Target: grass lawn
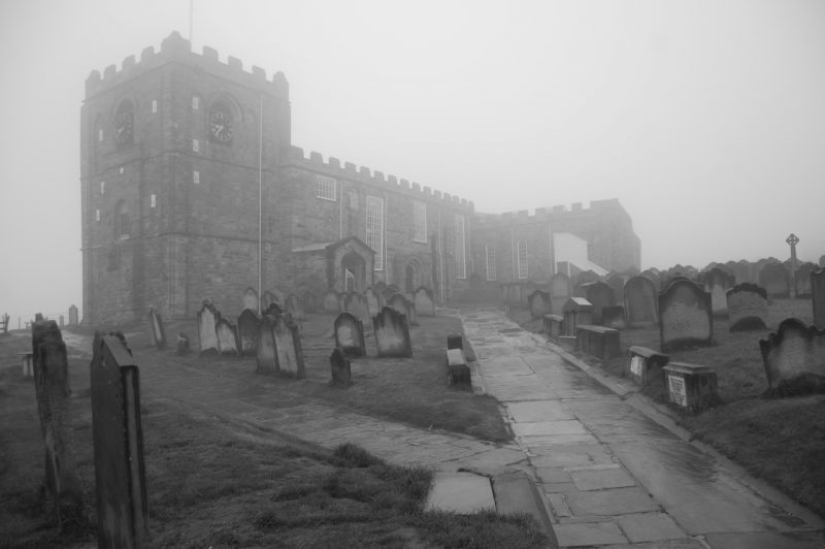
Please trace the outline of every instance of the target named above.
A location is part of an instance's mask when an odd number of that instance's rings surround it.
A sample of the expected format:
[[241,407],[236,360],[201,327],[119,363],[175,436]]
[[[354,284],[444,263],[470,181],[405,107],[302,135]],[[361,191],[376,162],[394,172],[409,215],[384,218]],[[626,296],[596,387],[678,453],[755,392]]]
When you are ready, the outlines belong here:
[[[812,324],[812,308],[810,299],[776,299],[769,306],[768,330],[762,331],[730,333],[727,319],[714,318],[713,323],[715,346],[672,352],[670,360],[713,366],[717,371],[720,405],[697,416],[682,416],[681,423],[697,437],[707,442],[748,469],[755,476],[771,483],[825,517],[825,469],[822,465],[825,454],[825,395],[774,400],[760,397],[768,387],[758,341],[774,332],[782,320],[793,316],[808,324]],[[659,328],[655,327],[623,330],[621,336],[623,348],[638,345],[658,350],[660,346]],[[622,376],[627,356],[609,360],[601,365],[604,370],[618,377]],[[529,321],[528,314],[522,311],[512,316],[528,329],[538,331],[542,328],[537,321]],[[660,402],[666,401],[662,383],[644,389],[647,396]],[[597,361],[585,358],[590,364]]]
[[[350,444],[329,451],[271,430],[220,419],[175,401],[147,399],[144,391],[142,414],[149,499],[150,547],[543,547],[548,542],[530,517],[485,513],[463,516],[422,511],[433,472],[423,468],[405,468],[389,465]],[[303,381],[253,375],[254,359],[178,357],[171,351],[147,349],[141,333],[128,338],[139,362],[151,359],[164,368],[178,363],[227,376],[245,376],[283,405],[308,399],[421,426],[452,430],[502,442],[511,438],[494,399],[447,388],[443,360],[447,334],[460,330],[460,321],[450,318],[420,319],[421,326],[413,329],[414,359],[360,359],[353,361],[353,387],[347,390],[330,388],[329,354],[332,348],[332,317],[312,316],[302,327],[308,377]],[[23,379],[18,353],[31,349],[29,335],[0,336],[0,547],[95,547],[94,472],[87,358],[70,355],[75,456],[84,491],[88,521],[62,533],[50,525],[39,492],[43,475],[42,446],[32,380]],[[170,340],[178,330],[195,337],[193,322],[167,326]]]

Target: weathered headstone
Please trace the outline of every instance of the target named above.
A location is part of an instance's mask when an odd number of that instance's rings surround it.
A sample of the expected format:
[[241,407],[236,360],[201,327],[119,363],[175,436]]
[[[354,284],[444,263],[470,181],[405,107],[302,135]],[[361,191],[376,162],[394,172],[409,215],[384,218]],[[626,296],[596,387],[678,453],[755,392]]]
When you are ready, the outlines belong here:
[[58,522],[80,518],[83,511],[82,488],[76,469],[70,399],[71,392],[69,382],[68,361],[66,347],[57,324],[50,320],[38,320],[32,326],[32,353],[35,389],[41,432],[45,447],[45,459],[46,473],[44,483],[46,493]]
[[746,283],[744,282],[755,283],[757,280],[753,273],[754,271],[753,265],[748,260],[739,260],[735,265],[732,271],[734,275],[736,283]]
[[139,369],[121,338],[112,335],[104,336],[99,332],[95,335],[91,372],[92,415],[97,503],[98,548],[138,548],[143,546],[148,534],[148,504],[141,422]]
[[790,289],[790,279],[789,272],[783,264],[776,262],[772,262],[764,265],[759,273],[759,285],[765,289],[769,297],[788,298]]
[[531,316],[532,319],[539,319],[544,317],[544,315],[552,313],[552,302],[550,293],[546,291],[535,289],[528,297],[528,303]]
[[798,319],[790,318],[780,323],[777,333],[771,333],[766,340],[760,340],[760,347],[769,387],[766,392],[767,396],[780,396],[785,397],[825,392],[825,331],[812,326],[807,326]]
[[620,305],[604,306],[602,312],[602,325],[611,328],[619,330],[625,329],[627,324],[626,321],[626,316],[624,307]]
[[657,294],[661,286],[661,273],[656,269],[647,269],[641,272],[639,276],[643,277],[647,279],[653,283],[656,292]]
[[285,302],[284,311],[290,314],[294,319],[299,320],[305,320],[305,315],[303,305],[297,295],[293,294],[289,294],[286,298]]
[[69,306],[69,325],[74,326],[79,324],[79,319],[78,308],[74,305]]
[[726,292],[735,285],[735,277],[718,267],[715,267],[705,274],[705,290],[709,292],[711,296],[712,311],[715,316],[726,316],[728,313]]
[[341,349],[347,356],[356,357],[366,356],[366,349],[363,322],[352,314],[346,312],[341,314],[334,320],[334,331],[336,348]]
[[236,326],[224,318],[219,318],[216,324],[216,332],[219,354],[239,355],[239,348],[237,330]]
[[570,279],[565,273],[556,273],[552,278],[550,284],[550,290],[552,302],[551,307],[553,311],[561,311],[568,298],[573,295],[572,286]]
[[365,290],[364,295],[366,300],[369,313],[370,317],[377,315],[380,310],[383,306],[383,296],[373,288],[370,287]]
[[582,324],[588,325],[592,323],[592,316],[593,306],[589,301],[581,297],[570,297],[562,308],[564,337],[576,337],[577,333],[577,325]]
[[244,309],[238,318],[237,323],[237,330],[240,349],[240,354],[244,356],[257,356],[257,346],[260,329],[260,325],[261,319],[253,309]]
[[272,332],[274,339],[277,361],[277,371],[279,374],[294,377],[301,379],[305,377],[305,369],[301,347],[299,328],[294,322],[282,316],[278,317],[274,317],[274,321],[272,325]]
[[416,313],[426,316],[436,316],[435,307],[435,302],[433,292],[428,288],[421,286],[415,290],[413,301]]
[[273,303],[278,303],[277,298],[273,292],[269,290],[265,290],[262,294],[260,298],[261,310],[264,311]]
[[706,409],[717,404],[719,400],[717,392],[718,381],[716,371],[711,367],[680,362],[671,362],[662,368],[665,376],[668,399],[670,404],[691,414],[697,414]]
[[665,352],[698,346],[710,346],[713,342],[711,295],[690,280],[676,279],[659,295],[659,317],[661,350]]
[[243,295],[243,309],[253,311],[257,314],[260,304],[258,296],[257,291],[251,287],[247,287]]
[[284,314],[282,307],[276,302],[272,302],[263,310],[262,316],[266,315],[271,316],[278,316]]
[[624,287],[626,280],[624,277],[616,273],[613,273],[606,278],[605,282],[611,289],[615,300],[619,302],[623,299],[624,293]]
[[629,359],[625,364],[624,375],[631,378],[643,388],[661,381],[663,373],[662,369],[669,361],[669,356],[645,347],[637,346],[632,346],[628,348]]
[[264,314],[259,325],[259,330],[257,352],[256,373],[267,375],[276,373],[278,368],[277,359],[277,354],[273,330],[276,317]]
[[351,314],[362,321],[370,319],[368,306],[366,298],[362,293],[352,291],[345,294],[344,305],[343,311]]
[[593,310],[592,324],[603,325],[602,310],[606,307],[616,305],[616,300],[612,290],[606,283],[599,281],[583,284],[581,287],[584,293],[584,297],[592,304]]
[[336,314],[342,312],[339,303],[339,297],[337,293],[333,290],[329,290],[323,295],[322,306],[323,312],[327,314]]
[[147,319],[148,324],[147,329],[151,345],[159,349],[165,348],[167,343],[163,323],[161,318],[154,308],[150,308]]
[[335,348],[330,355],[331,379],[332,386],[347,387],[352,384],[351,369],[351,364],[344,352],[339,348]]
[[416,325],[414,304],[409,301],[402,293],[393,293],[387,301],[387,306],[406,316],[408,326],[412,326]]
[[811,272],[810,276],[811,284],[811,295],[813,311],[813,324],[819,328],[825,328],[825,267],[815,271]]
[[183,356],[189,353],[190,349],[190,345],[189,338],[183,333],[178,333],[176,340],[176,354],[179,356]]
[[220,313],[209,303],[204,301],[201,310],[197,313],[199,345],[200,353],[215,352],[219,352],[217,333],[217,323],[220,318]]
[[768,301],[765,289],[750,283],[741,283],[726,291],[727,305],[729,320],[729,331],[732,332],[767,329],[768,307]]
[[287,296],[286,292],[279,288],[274,288],[270,291],[274,298],[274,301],[283,307],[285,303],[286,297]]
[[816,264],[810,262],[806,262],[799,266],[795,274],[795,278],[796,296],[799,298],[807,298],[811,297],[812,288],[811,287],[811,273],[818,268]]
[[387,357],[411,357],[412,353],[411,340],[407,323],[407,317],[403,314],[388,306],[383,308],[381,312],[373,319],[373,328],[378,350],[378,356]]

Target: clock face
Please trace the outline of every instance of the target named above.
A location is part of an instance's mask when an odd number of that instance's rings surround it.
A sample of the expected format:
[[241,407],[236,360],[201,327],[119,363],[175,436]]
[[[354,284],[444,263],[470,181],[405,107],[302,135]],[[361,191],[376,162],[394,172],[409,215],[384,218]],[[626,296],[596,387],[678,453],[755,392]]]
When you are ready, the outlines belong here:
[[227,143],[231,141],[233,137],[233,129],[231,117],[228,113],[222,110],[218,110],[213,112],[210,118],[210,135],[216,142]]
[[133,124],[132,113],[125,112],[118,115],[115,122],[115,139],[118,144],[124,144],[132,142],[133,134]]

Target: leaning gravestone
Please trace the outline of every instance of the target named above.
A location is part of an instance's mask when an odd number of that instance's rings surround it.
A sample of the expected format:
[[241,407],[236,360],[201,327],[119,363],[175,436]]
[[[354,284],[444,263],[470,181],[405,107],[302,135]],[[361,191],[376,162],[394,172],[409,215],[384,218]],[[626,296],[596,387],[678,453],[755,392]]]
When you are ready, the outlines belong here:
[[332,379],[331,382],[333,386],[342,387],[347,387],[352,384],[351,377],[351,367],[350,362],[343,351],[339,348],[335,348],[331,354],[330,359],[331,375]]
[[256,373],[267,375],[277,373],[277,354],[273,329],[277,317],[266,315],[263,316],[259,325],[259,330],[257,352]]
[[32,351],[35,389],[41,432],[45,447],[45,460],[46,472],[44,485],[55,515],[59,521],[66,519],[70,520],[82,517],[83,511],[82,486],[76,470],[70,400],[69,372],[66,347],[57,324],[50,320],[38,320],[32,324]]
[[425,316],[436,316],[434,298],[432,290],[423,286],[422,286],[415,290],[413,301],[416,312]]
[[216,324],[216,332],[218,344],[218,350],[220,354],[239,355],[239,350],[238,339],[236,326],[224,318],[220,318]]
[[825,328],[825,268],[814,271],[810,273],[811,286],[811,292],[813,311],[813,317],[814,325],[820,328]]
[[726,291],[727,305],[729,320],[729,331],[734,332],[767,329],[768,307],[767,293],[765,289],[750,283],[741,283]]
[[250,287],[249,287],[244,291],[243,298],[243,310],[251,310],[257,313],[260,305],[258,295],[256,290]]
[[367,301],[364,295],[358,292],[352,291],[345,294],[343,311],[351,314],[362,321],[370,319]]
[[298,378],[301,379],[305,377],[305,370],[301,347],[299,328],[294,322],[282,316],[274,317],[272,328],[277,360],[277,366],[276,371],[280,374]]
[[771,333],[766,340],[760,340],[760,346],[769,386],[765,396],[780,396],[784,397],[825,392],[825,330],[820,330],[813,326],[807,326],[798,319],[790,318],[780,323],[777,333]]
[[652,325],[658,323],[657,291],[654,282],[645,276],[633,276],[626,282],[624,290],[625,307],[627,322],[630,327],[643,327]]
[[139,370],[129,350],[120,338],[112,335],[104,336],[99,331],[95,336],[91,369],[91,390],[97,512],[98,547],[113,548],[138,548],[144,546],[148,531],[148,504],[141,423]]
[[709,293],[703,291],[701,287],[689,280],[683,279],[677,279],[669,285],[659,296],[659,317],[661,350],[666,353],[675,350],[697,346],[712,346],[713,338],[711,298]]
[[407,320],[408,326],[413,326],[417,325],[415,318],[415,307],[403,294],[395,292],[387,301],[387,306],[393,309],[399,313],[405,315]]
[[150,308],[147,319],[148,323],[147,329],[151,345],[158,349],[162,349],[166,347],[166,341],[165,330],[160,315],[156,312],[154,308]]
[[785,298],[789,296],[790,286],[790,275],[784,264],[771,262],[764,265],[759,273],[759,285],[763,287],[767,292],[769,297],[774,297]]
[[329,290],[323,295],[322,306],[323,312],[327,314],[337,314],[341,312],[341,309],[339,305],[339,297],[337,293],[333,290]]
[[383,301],[381,294],[371,287],[368,287],[364,293],[370,317],[377,315],[383,305],[382,303]]
[[544,315],[552,313],[552,301],[550,293],[542,290],[536,289],[528,297],[528,303],[531,316],[532,319],[540,319],[544,317]]
[[356,357],[366,356],[366,349],[363,322],[352,314],[346,312],[341,314],[334,320],[334,331],[336,347],[342,350],[347,356]]
[[257,346],[260,329],[260,325],[261,319],[253,309],[244,309],[238,318],[237,327],[238,340],[240,347],[240,354],[244,356],[257,356]]
[[390,307],[384,307],[380,313],[373,320],[373,326],[378,352],[378,356],[385,357],[412,357],[411,339],[407,322],[407,317]]
[[705,290],[709,292],[711,296],[712,310],[714,315],[719,316],[726,316],[728,313],[726,292],[735,285],[735,280],[734,276],[716,266],[705,274]]
[[616,300],[611,288],[606,283],[599,281],[583,284],[581,287],[584,293],[584,297],[593,305],[592,320],[593,324],[603,325],[602,310],[606,307],[616,305]]
[[216,326],[217,328],[217,323],[220,318],[220,313],[208,302],[204,301],[201,309],[197,314],[199,346],[201,355],[202,354],[212,351],[217,353],[219,351]]

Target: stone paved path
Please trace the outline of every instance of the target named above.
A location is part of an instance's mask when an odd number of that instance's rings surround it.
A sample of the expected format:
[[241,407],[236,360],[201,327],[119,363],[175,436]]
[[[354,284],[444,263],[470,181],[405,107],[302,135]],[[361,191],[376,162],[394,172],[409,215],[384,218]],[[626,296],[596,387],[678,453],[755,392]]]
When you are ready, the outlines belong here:
[[720,461],[684,441],[572,365],[566,363],[541,337],[525,332],[498,311],[463,312],[464,331],[477,356],[477,367],[482,387],[505,404],[518,444],[526,455],[550,512],[561,547],[589,546],[699,548],[812,548],[825,546],[822,520],[782,497],[770,502],[751,487],[759,483],[728,471]]

